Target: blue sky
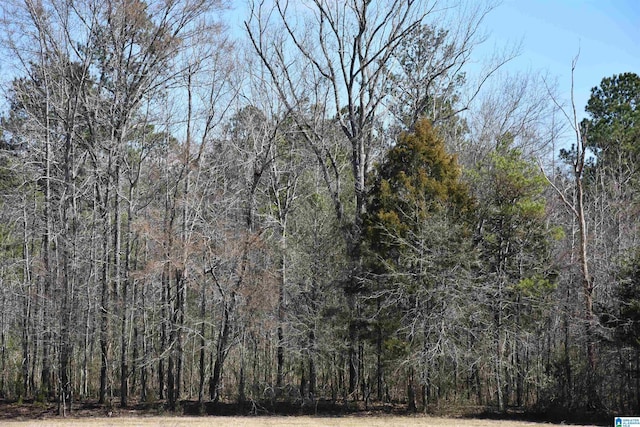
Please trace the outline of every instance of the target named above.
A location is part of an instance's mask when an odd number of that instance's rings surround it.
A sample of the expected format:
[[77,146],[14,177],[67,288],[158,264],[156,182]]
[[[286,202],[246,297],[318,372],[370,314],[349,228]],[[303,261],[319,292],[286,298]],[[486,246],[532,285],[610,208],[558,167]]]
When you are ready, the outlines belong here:
[[[580,52],[575,75],[575,96],[578,113],[582,116],[592,87],[599,85],[602,78],[625,72],[634,72],[640,74],[640,0],[502,0],[498,6],[488,14],[483,25],[484,30],[489,33],[489,39],[478,48],[477,55],[491,54],[496,47],[522,42],[521,55],[506,66],[510,70],[524,72],[547,72],[549,79],[557,81],[562,99],[568,102],[570,98],[571,70],[572,59]],[[242,31],[242,20],[247,18],[242,7],[230,10],[230,25],[233,31]],[[472,4],[480,0],[467,0]]]
[[625,72],[634,72],[640,74],[640,0],[505,0],[486,17],[485,27],[490,33],[489,45],[522,41],[521,55],[508,65],[510,69],[522,71],[537,71],[548,72],[550,78],[556,78],[562,97],[566,100],[570,100],[571,60],[580,52],[575,74],[575,97],[578,113],[582,115],[592,87],[599,85],[602,78]]

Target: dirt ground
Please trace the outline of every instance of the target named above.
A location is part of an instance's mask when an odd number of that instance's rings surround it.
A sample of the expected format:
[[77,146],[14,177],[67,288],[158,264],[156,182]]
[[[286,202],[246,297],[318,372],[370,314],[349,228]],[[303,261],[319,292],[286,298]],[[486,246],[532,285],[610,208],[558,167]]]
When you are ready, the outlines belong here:
[[58,415],[56,402],[12,401],[0,399],[0,426],[91,426],[100,427],[107,426],[122,427],[137,426],[198,427],[204,426],[257,427],[261,426],[340,427],[393,427],[397,426],[418,427],[440,427],[449,426],[472,427],[508,427],[553,426],[552,419],[560,424],[579,426],[611,425],[608,418],[595,418],[582,414],[579,418],[565,413],[543,414],[538,417],[528,416],[523,412],[498,413],[482,412],[482,408],[467,407],[435,408],[429,415],[406,413],[406,405],[389,405],[362,407],[355,406],[346,408],[338,404],[325,402],[313,408],[306,408],[306,412],[298,405],[279,403],[273,407],[254,405],[244,405],[224,403],[207,404],[204,408],[193,401],[182,401],[179,410],[175,414],[168,412],[163,402],[136,404],[124,409],[113,404],[101,405],[94,401],[77,402],[73,406],[73,412],[65,417]]
[[335,417],[294,416],[286,417],[281,416],[265,417],[218,417],[214,416],[196,417],[155,417],[146,417],[64,418],[21,421],[1,420],[0,425],[15,426],[35,426],[40,427],[49,426],[54,427],[61,426],[126,427],[140,426],[193,427],[215,426],[234,427],[265,427],[288,426],[311,427],[393,427],[397,426],[416,427],[448,427],[452,426],[467,427],[518,427],[551,426],[547,423],[539,423],[516,421],[488,420],[432,417],[424,416],[408,416],[404,417],[396,416],[360,417],[353,416]]

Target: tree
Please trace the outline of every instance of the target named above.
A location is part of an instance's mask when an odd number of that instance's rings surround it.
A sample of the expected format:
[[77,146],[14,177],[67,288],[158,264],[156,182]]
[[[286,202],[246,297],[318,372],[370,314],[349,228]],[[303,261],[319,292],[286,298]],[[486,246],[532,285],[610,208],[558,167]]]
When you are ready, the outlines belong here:
[[372,248],[386,259],[392,261],[404,247],[402,239],[410,237],[411,231],[422,225],[432,214],[448,207],[461,215],[470,208],[471,203],[465,186],[460,180],[461,171],[454,156],[446,153],[444,141],[431,126],[427,118],[417,122],[413,132],[401,134],[396,144],[389,151],[384,161],[378,167],[371,193],[369,206],[371,213],[367,218],[367,236]]
[[571,128],[575,139],[570,150],[561,150],[561,155],[566,161],[570,167],[570,174],[571,178],[569,197],[545,174],[547,180],[572,216],[574,228],[577,228],[578,240],[577,245],[572,248],[571,260],[574,260],[573,251],[578,252],[575,261],[580,271],[580,292],[582,299],[581,317],[584,323],[584,348],[588,369],[586,378],[586,405],[591,408],[598,404],[598,398],[595,386],[595,377],[598,371],[596,349],[596,332],[597,320],[594,310],[593,296],[595,284],[591,269],[590,253],[585,194],[585,178],[588,173],[588,146],[587,129],[578,122],[576,106],[573,97],[573,78],[578,58],[576,57],[572,62],[571,76],[572,80],[571,103],[571,111],[568,112],[560,107],[557,100],[553,98],[555,104],[560,108]]
[[[43,292],[51,296],[43,307],[44,312],[52,308],[60,312],[59,325],[47,324],[44,332],[42,378],[42,388],[47,395],[52,394],[52,373],[49,366],[50,360],[49,349],[58,349],[57,395],[60,413],[64,414],[71,405],[71,394],[70,373],[73,348],[71,337],[75,332],[72,328],[73,308],[78,302],[78,295],[75,291],[80,269],[84,261],[80,255],[79,246],[83,240],[79,233],[78,215],[85,208],[79,195],[88,185],[89,175],[84,173],[86,148],[76,130],[84,126],[82,94],[92,85],[87,73],[88,62],[71,62],[68,58],[56,56],[51,52],[51,57],[45,52],[37,64],[32,64],[30,78],[18,78],[13,81],[12,88],[11,111],[5,123],[11,129],[16,141],[21,140],[26,143],[21,149],[30,154],[43,171],[41,182],[44,195],[43,215],[45,226],[43,241],[43,260],[46,267],[53,258],[58,262],[51,264],[51,277],[45,276]],[[32,18],[38,20],[42,47],[46,51],[47,44],[57,42],[48,38],[49,26],[42,20],[41,11],[34,8]],[[60,239],[54,243],[50,236],[55,236]],[[50,347],[52,342],[57,342],[56,347]],[[42,135],[43,146],[38,141]]]
[[622,260],[637,242],[638,230],[635,219],[635,207],[638,203],[639,177],[637,165],[640,158],[640,133],[637,128],[640,112],[637,105],[640,100],[640,77],[632,73],[625,73],[609,78],[604,78],[599,86],[593,88],[585,110],[589,116],[582,121],[581,125],[585,133],[587,147],[593,154],[593,158],[588,166],[585,178],[587,197],[591,206],[592,223],[597,224],[598,235],[594,237],[594,253],[610,255],[593,259],[597,263],[594,275],[606,286],[601,290],[605,295],[613,292],[610,286]]
[[[358,313],[358,276],[361,270],[361,247],[364,217],[367,211],[366,201],[367,173],[375,156],[383,146],[382,136],[377,130],[384,121],[381,113],[391,84],[389,70],[394,68],[396,50],[416,29],[430,18],[436,19],[440,16],[426,2],[405,2],[396,0],[380,3],[354,0],[336,5],[328,1],[318,0],[313,2],[306,15],[287,1],[276,1],[271,12],[261,5],[251,4],[251,18],[245,25],[252,45],[268,71],[270,78],[286,108],[294,112],[310,104],[310,114],[294,114],[296,124],[322,169],[325,182],[329,190],[352,264],[350,278],[345,287],[351,313]],[[454,32],[460,32],[459,40],[472,40],[485,13],[492,8],[483,4],[459,22]],[[350,171],[348,175],[336,167],[339,163],[327,146],[335,136],[336,126],[349,146]],[[352,321],[349,352],[350,366],[349,393],[354,394],[358,382],[357,337],[356,323]],[[471,46],[463,42],[451,56],[456,67],[464,63],[465,53]],[[350,182],[351,200],[345,200],[342,192],[343,182]],[[433,70],[434,75],[445,71],[451,65],[447,62],[441,69]],[[297,22],[305,23],[298,27]]]
[[[100,401],[105,401],[109,377],[109,361],[113,351],[120,350],[120,403],[127,406],[130,374],[129,332],[131,271],[138,262],[133,257],[135,246],[131,225],[135,218],[136,188],[147,143],[157,141],[149,124],[149,107],[179,79],[183,70],[179,63],[183,54],[194,52],[202,35],[218,31],[211,14],[221,2],[188,2],[175,3],[132,1],[85,2],[80,5],[51,0],[44,2],[5,2],[3,11],[12,30],[4,32],[7,47],[15,56],[16,65],[22,65],[25,77],[14,81],[14,104],[10,113],[15,138],[30,142],[22,148],[31,151],[42,166],[42,178],[37,178],[44,196],[42,205],[35,197],[35,213],[42,208],[42,257],[46,272],[42,285],[46,303],[42,309],[46,319],[52,310],[64,313],[57,328],[47,322],[43,323],[41,384],[47,395],[52,391],[52,378],[59,386],[58,398],[67,404],[71,388],[69,371],[73,361],[75,331],[69,329],[81,296],[78,289],[85,285],[87,311],[82,313],[88,338],[94,312],[100,315],[101,382]],[[51,372],[52,349],[57,350],[59,373]],[[80,285],[79,278],[85,271],[92,280]],[[85,342],[84,378],[87,373],[87,338]],[[176,364],[179,394],[181,364]],[[90,286],[100,283],[100,292],[94,293]],[[100,295],[99,312],[93,296]],[[183,283],[178,279],[177,289],[184,291]],[[111,345],[112,339],[118,336],[119,344]],[[177,317],[184,307],[178,304]],[[119,328],[113,327],[116,318]],[[177,353],[182,351],[178,342]]]
[[[382,163],[378,165],[369,196],[369,213],[365,218],[366,242],[371,254],[372,288],[369,293],[376,304],[371,308],[377,351],[377,380],[378,398],[382,396],[385,361],[400,358],[417,367],[408,369],[409,383],[408,388],[410,409],[415,409],[413,376],[416,372],[423,386],[423,404],[426,404],[429,384],[438,381],[432,367],[436,366],[435,357],[442,350],[433,348],[452,337],[448,332],[454,330],[458,322],[450,307],[468,266],[460,268],[460,259],[470,259],[465,253],[465,220],[474,206],[466,185],[460,181],[461,171],[455,156],[446,152],[445,143],[426,118],[416,122],[413,132],[401,134]],[[448,318],[447,333],[441,328],[440,319]]]
[[[589,225],[592,230],[592,243],[594,275],[598,285],[594,290],[595,310],[603,324],[612,328],[607,331],[599,328],[597,338],[607,347],[613,340],[618,356],[605,366],[601,375],[617,375],[627,386],[631,393],[619,400],[619,406],[629,405],[633,388],[637,396],[640,383],[629,378],[629,370],[637,370],[637,347],[635,343],[636,302],[637,296],[635,290],[638,240],[640,235],[637,220],[640,184],[637,164],[639,159],[640,135],[637,128],[640,112],[637,105],[640,98],[640,77],[633,73],[624,73],[602,79],[599,86],[592,88],[591,95],[586,107],[588,117],[581,122],[588,148],[594,157],[587,166],[585,178],[585,188],[589,211]],[[607,395],[602,393],[601,399]]]
[[[440,131],[459,137],[464,131],[464,122],[458,114],[467,109],[480,92],[479,87],[465,100],[460,99],[466,83],[464,68],[469,59],[474,47],[484,42],[484,36],[480,33],[459,31],[455,28],[448,28],[422,23],[411,30],[393,51],[388,71],[389,98],[386,103],[396,123],[392,128],[397,132],[412,128],[423,117],[429,118]],[[490,10],[480,5],[470,13],[470,21],[480,23]],[[509,60],[511,53],[502,60]]]
[[618,175],[632,173],[636,170],[637,160],[640,153],[640,131],[637,126],[640,121],[640,76],[634,73],[624,73],[603,79],[598,87],[592,88],[590,98],[585,109],[590,116],[582,122],[582,126],[587,132],[587,146],[593,150],[598,161]]
[[[494,354],[493,360],[497,403],[499,410],[503,411],[510,397],[505,390],[515,390],[517,406],[523,405],[524,378],[528,376],[526,371],[524,347],[527,343],[527,318],[534,308],[547,298],[554,289],[555,272],[550,256],[550,248],[553,230],[547,225],[545,191],[547,183],[534,161],[525,159],[520,149],[513,147],[513,137],[507,133],[497,144],[497,148],[476,171],[475,194],[478,201],[476,240],[482,265],[480,274],[485,285],[483,299],[489,309],[486,322],[491,324],[494,334],[493,346]],[[513,368],[506,366],[509,351],[516,355]],[[508,375],[515,371],[517,375]]]
[[[104,96],[104,103],[97,105],[103,109],[94,113],[105,120],[101,125],[106,133],[105,144],[98,144],[104,151],[108,165],[106,185],[100,189],[105,213],[113,211],[113,223],[105,227],[105,234],[112,234],[112,279],[119,294],[122,324],[120,404],[127,406],[128,351],[126,347],[128,276],[122,265],[121,206],[121,175],[125,160],[121,157],[129,137],[141,123],[136,120],[145,116],[136,114],[143,105],[158,99],[159,92],[184,78],[188,91],[192,90],[188,83],[193,78],[192,71],[212,57],[211,52],[206,52],[198,64],[184,64],[181,56],[196,51],[206,33],[214,40],[218,29],[212,22],[211,13],[221,6],[221,2],[205,2],[189,1],[178,4],[158,2],[131,1],[127,2],[107,2],[102,10],[102,26],[96,30],[93,45],[87,46],[88,51],[97,51],[96,65],[101,92]],[[176,263],[165,272],[164,282],[167,287],[175,283],[175,290],[166,289],[167,295],[175,294],[176,302],[167,313],[170,317],[169,344],[173,350],[169,356],[167,373],[168,397],[172,407],[180,396],[182,367],[182,353],[180,323],[184,315],[185,284],[184,279],[188,274],[184,269],[184,252],[179,255],[172,253],[176,247],[186,251],[187,243],[185,210],[179,223],[174,204],[171,210],[171,220],[165,223],[171,226],[181,224],[175,248],[171,237],[167,246],[168,259],[177,256]],[[189,198],[190,172],[194,162],[190,148],[192,133],[191,101],[189,97],[186,116],[187,128],[184,173],[179,176],[185,187],[185,198]],[[205,124],[203,133],[205,140],[211,124],[211,117]],[[174,230],[169,228],[168,233],[173,234]],[[107,291],[105,301],[109,304]]]
[[627,387],[629,391],[625,396],[620,396],[620,406],[624,407],[628,405],[635,410],[638,406],[638,397],[640,393],[640,364],[638,363],[640,354],[640,256],[636,251],[635,256],[631,257],[621,268],[617,278],[617,285],[614,296],[615,305],[600,315],[604,324],[612,328],[615,344],[619,349],[621,366],[619,366],[621,380]]

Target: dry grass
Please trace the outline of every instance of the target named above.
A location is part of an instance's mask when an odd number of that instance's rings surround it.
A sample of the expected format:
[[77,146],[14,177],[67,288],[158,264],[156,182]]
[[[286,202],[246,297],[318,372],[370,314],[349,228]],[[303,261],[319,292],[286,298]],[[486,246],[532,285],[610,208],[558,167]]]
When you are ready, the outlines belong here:
[[430,417],[400,417],[396,416],[380,417],[313,417],[307,416],[285,417],[153,417],[77,418],[19,421],[12,421],[2,420],[0,424],[12,426],[35,426],[40,427],[49,426],[53,427],[62,426],[82,426],[87,425],[95,427],[131,427],[135,426],[194,427],[214,426],[235,427],[265,427],[288,426],[313,427],[393,427],[397,426],[416,427],[448,427],[452,426],[469,427],[528,427],[548,425],[540,423],[524,422]]

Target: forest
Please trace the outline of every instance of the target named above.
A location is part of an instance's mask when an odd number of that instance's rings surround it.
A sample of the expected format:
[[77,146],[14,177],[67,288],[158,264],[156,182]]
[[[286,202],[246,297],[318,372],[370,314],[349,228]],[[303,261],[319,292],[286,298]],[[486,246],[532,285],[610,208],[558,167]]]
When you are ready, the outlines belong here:
[[[450,406],[486,407],[502,413],[506,410],[640,413],[640,154],[640,77],[628,70],[603,78],[584,106],[559,98],[552,79],[534,72],[516,73],[503,70],[518,49],[499,49],[479,63],[473,53],[487,40],[481,24],[495,6],[485,2],[402,0],[294,1],[154,0],[6,0],[0,7],[0,29],[3,81],[0,120],[0,399],[56,402],[62,414],[81,401],[124,407],[141,402],[163,402],[171,412],[185,404],[289,402],[302,406],[332,401],[343,405],[398,403],[415,412]],[[232,5],[243,26],[233,31],[226,21]],[[579,57],[567,59],[567,69],[580,73]]]

